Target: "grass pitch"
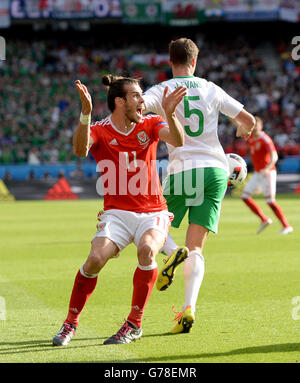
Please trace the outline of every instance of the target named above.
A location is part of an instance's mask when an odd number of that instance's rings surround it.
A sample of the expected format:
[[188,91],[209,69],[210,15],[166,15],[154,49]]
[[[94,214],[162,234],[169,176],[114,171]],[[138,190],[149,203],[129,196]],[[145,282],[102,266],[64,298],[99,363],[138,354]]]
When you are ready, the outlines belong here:
[[[99,276],[97,288],[84,309],[76,335],[67,347],[53,347],[51,342],[66,316],[69,299],[75,275],[89,253],[91,239],[95,231],[97,209],[101,209],[101,201],[1,202],[0,223],[0,362],[39,363],[58,362],[157,363],[265,362],[300,362],[300,297],[300,267],[300,208],[299,199],[294,196],[278,196],[278,202],[294,228],[294,232],[286,236],[279,236],[280,225],[262,199],[258,202],[273,219],[273,224],[259,235],[255,235],[260,222],[239,199],[228,197],[224,199],[218,235],[210,234],[205,246],[206,271],[198,300],[195,324],[190,334],[168,335],[174,317],[171,308],[174,304],[179,312],[183,303],[183,284],[182,267],[177,271],[174,283],[165,292],[158,292],[155,287],[145,311],[143,323],[144,336],[139,341],[126,345],[103,346],[103,341],[117,331],[130,310],[133,273],[137,265],[136,250],[132,244],[120,254],[120,258],[109,261]],[[187,225],[186,220],[180,229],[171,229],[171,233],[178,244],[183,244]],[[163,263],[160,254],[157,258],[160,267]]]

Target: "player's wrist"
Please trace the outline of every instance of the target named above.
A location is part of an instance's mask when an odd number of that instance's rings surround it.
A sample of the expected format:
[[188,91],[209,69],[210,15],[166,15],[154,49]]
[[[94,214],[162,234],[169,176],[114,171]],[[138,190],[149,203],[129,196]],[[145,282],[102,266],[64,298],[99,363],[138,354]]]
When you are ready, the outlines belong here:
[[87,113],[84,111],[82,111],[80,115],[80,123],[84,125],[89,125],[91,122],[91,113]]

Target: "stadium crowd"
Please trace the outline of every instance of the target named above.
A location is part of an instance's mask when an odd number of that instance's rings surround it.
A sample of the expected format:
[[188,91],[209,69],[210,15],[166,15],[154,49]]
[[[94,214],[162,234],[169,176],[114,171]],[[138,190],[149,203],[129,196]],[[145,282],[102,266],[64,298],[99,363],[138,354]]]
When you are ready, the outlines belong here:
[[[75,79],[80,79],[88,88],[93,98],[93,121],[99,120],[109,113],[106,104],[106,93],[101,81],[103,75],[108,72],[142,78],[142,87],[146,89],[155,83],[163,81],[172,76],[167,62],[168,56],[166,43],[156,46],[147,44],[123,42],[119,45],[89,41],[82,44],[68,43],[52,40],[36,40],[32,42],[20,40],[9,41],[7,48],[7,60],[0,63],[0,164],[22,163],[37,164],[76,161],[72,148],[72,134],[78,122],[78,114],[80,110],[79,99],[74,84]],[[196,75],[215,82],[235,98],[244,104],[247,110],[262,117],[265,131],[273,138],[279,153],[279,158],[300,154],[300,68],[291,59],[287,47],[281,43],[276,44],[280,68],[280,72],[270,73],[258,53],[256,47],[250,46],[246,39],[240,38],[227,44],[211,42],[198,38],[200,53]],[[226,152],[235,152],[247,158],[247,147],[245,141],[235,137],[235,129],[226,117],[220,116],[219,135]],[[160,144],[158,157],[166,157],[166,147]]]

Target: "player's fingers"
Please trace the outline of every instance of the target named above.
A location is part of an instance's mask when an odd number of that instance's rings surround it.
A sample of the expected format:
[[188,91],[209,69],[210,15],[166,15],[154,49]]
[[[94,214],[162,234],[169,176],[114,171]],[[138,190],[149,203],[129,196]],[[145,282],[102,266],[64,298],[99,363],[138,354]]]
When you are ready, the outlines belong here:
[[167,94],[169,89],[167,85],[164,89],[163,96],[164,98]]
[[173,93],[176,97],[177,96],[182,94],[186,92],[186,87],[182,86],[179,86],[181,87],[176,88]]
[[83,90],[85,94],[88,94],[88,91],[86,86],[84,85],[82,85]]
[[75,85],[80,95],[80,97],[83,92],[82,83],[81,85],[80,81],[77,82],[76,80]]
[[83,87],[84,93],[85,95],[88,99],[89,101],[91,98],[91,97],[88,91],[86,86],[84,84]]
[[180,102],[187,93],[187,92],[186,88],[184,88],[180,90],[180,92],[179,90],[175,96],[176,103],[177,101]]
[[184,96],[185,96],[187,91],[185,87],[181,87],[181,89],[178,88],[174,94],[174,98],[176,102],[180,102]]

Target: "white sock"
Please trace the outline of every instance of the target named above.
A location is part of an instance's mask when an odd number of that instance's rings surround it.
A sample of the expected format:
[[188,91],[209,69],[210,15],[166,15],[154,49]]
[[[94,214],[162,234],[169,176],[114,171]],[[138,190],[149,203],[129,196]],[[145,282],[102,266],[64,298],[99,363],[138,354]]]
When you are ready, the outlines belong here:
[[161,250],[162,251],[168,256],[169,256],[176,250],[178,246],[177,245],[169,233],[168,236],[164,245]]
[[192,313],[195,312],[198,295],[202,282],[204,276],[205,268],[205,261],[201,253],[196,250],[194,250],[189,253],[189,255],[184,262],[183,272],[184,278],[185,302],[183,308],[183,312],[187,306],[191,306]]

